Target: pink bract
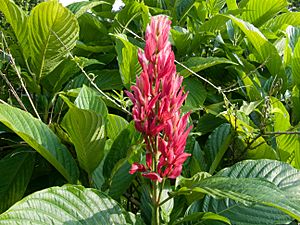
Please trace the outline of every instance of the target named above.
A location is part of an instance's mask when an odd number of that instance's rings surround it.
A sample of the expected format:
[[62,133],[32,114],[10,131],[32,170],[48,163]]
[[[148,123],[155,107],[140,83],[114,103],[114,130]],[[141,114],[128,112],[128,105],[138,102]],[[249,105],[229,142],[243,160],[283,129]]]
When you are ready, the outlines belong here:
[[131,168],[130,173],[141,172],[143,176],[152,180],[161,182],[163,178],[169,178],[174,179],[180,175],[182,170],[182,165],[190,154],[184,152],[187,137],[192,127],[186,128],[187,124],[189,113],[182,116],[180,109],[186,98],[188,93],[184,93],[182,86],[183,77],[176,73],[175,57],[168,39],[171,22],[167,16],[159,15],[152,18],[150,24],[147,28],[145,37],[146,41],[144,52],[140,50],[138,54],[138,58],[142,68],[142,72],[136,79],[136,85],[131,87],[132,92],[126,92],[133,103],[133,107],[132,111],[136,129],[143,134],[146,145],[146,166],[139,163],[134,163]]

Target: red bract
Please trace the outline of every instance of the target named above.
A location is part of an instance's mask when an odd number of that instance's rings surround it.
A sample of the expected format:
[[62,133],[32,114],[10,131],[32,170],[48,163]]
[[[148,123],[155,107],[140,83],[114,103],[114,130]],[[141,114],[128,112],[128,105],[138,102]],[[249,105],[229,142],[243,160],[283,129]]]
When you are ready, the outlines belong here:
[[183,77],[176,74],[175,58],[168,38],[171,21],[163,15],[152,17],[151,21],[146,30],[146,44],[144,52],[139,51],[138,56],[142,69],[140,76],[136,78],[136,85],[131,87],[132,93],[126,92],[133,103],[133,107],[132,111],[136,129],[143,134],[146,145],[146,166],[139,163],[133,163],[130,173],[141,172],[143,176],[152,180],[161,182],[163,178],[170,178],[174,179],[180,175],[182,170],[182,165],[190,154],[184,153],[187,138],[191,127],[186,130],[189,113],[181,116],[180,109],[188,94],[183,91],[182,85]]

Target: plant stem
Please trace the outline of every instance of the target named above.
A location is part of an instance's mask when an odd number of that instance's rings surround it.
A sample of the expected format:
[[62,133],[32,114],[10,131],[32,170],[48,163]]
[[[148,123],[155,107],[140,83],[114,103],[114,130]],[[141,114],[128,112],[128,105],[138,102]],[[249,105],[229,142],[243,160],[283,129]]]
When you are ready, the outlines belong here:
[[152,220],[151,225],[160,225],[160,221],[159,208],[159,203],[157,197],[158,192],[157,194],[157,192],[159,184],[157,180],[154,184],[153,191],[153,195],[152,197],[153,201],[152,216]]

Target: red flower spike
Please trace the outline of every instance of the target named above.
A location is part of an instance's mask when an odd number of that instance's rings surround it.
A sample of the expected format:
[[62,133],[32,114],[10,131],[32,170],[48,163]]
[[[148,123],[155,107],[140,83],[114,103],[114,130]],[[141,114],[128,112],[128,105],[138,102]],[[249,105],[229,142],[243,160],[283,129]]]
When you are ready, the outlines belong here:
[[145,37],[146,43],[144,51],[139,50],[138,55],[138,60],[142,67],[142,72],[136,79],[136,85],[131,87],[132,93],[126,92],[133,104],[133,117],[136,129],[143,134],[146,145],[146,165],[134,163],[129,173],[142,172],[142,176],[155,181],[161,182],[163,178],[169,178],[174,179],[179,176],[182,170],[183,162],[191,155],[184,152],[187,137],[192,127],[186,129],[189,112],[181,117],[180,109],[188,93],[184,93],[182,86],[183,77],[176,73],[176,67],[174,63],[175,57],[168,40],[171,22],[166,16],[161,15],[152,17],[150,24],[147,28]]

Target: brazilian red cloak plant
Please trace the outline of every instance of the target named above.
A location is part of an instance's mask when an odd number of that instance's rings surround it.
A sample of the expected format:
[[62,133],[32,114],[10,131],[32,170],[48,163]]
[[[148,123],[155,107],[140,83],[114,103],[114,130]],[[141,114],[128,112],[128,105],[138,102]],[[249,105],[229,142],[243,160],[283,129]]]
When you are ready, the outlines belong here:
[[143,176],[152,180],[160,182],[165,178],[170,178],[174,179],[180,175],[182,170],[182,166],[184,162],[190,154],[184,152],[187,137],[192,127],[186,129],[189,113],[182,116],[180,109],[188,94],[183,91],[182,85],[183,77],[176,74],[176,67],[174,61],[175,57],[168,39],[171,21],[165,16],[160,15],[152,17],[151,21],[146,30],[146,45],[143,53],[141,49],[138,54],[138,58],[142,68],[140,76],[136,78],[136,84],[130,88],[134,93],[126,92],[133,103],[133,107],[132,111],[136,129],[143,134],[146,145],[146,165],[137,162],[132,165],[130,173],[141,172]]

